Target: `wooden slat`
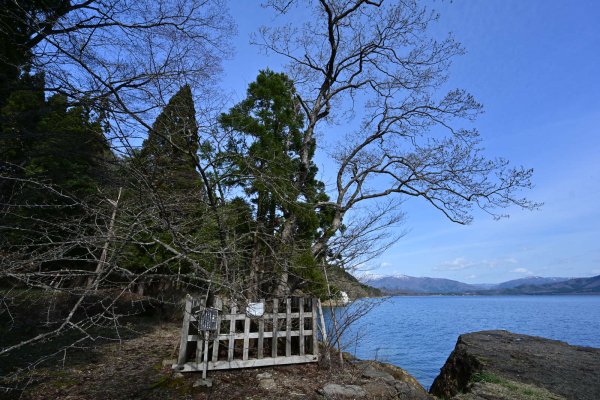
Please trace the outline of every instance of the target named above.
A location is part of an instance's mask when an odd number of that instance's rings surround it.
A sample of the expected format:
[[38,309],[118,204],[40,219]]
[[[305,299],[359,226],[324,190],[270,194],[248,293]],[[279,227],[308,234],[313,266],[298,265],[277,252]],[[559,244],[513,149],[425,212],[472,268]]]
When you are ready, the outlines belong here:
[[206,380],[206,375],[205,371],[209,368],[204,369],[204,365],[208,365],[208,360],[209,340],[209,336],[208,332],[204,332],[204,341],[203,362],[202,366],[203,370],[203,374],[202,378]]
[[197,342],[196,349],[196,360],[197,364],[202,362],[202,358],[204,346],[204,341],[202,337],[202,335],[195,335],[196,337],[196,344]]
[[250,324],[250,318],[246,317],[245,320],[244,325],[244,329],[243,350],[243,360],[247,360],[248,358],[249,344]]
[[[228,314],[224,314],[221,319],[225,321],[228,321],[232,319],[232,318],[236,320],[243,320],[247,317],[246,316],[245,314],[238,314],[233,316]],[[262,318],[268,319],[272,319],[273,317],[273,313],[265,313]],[[276,314],[278,315],[276,316],[281,319],[288,317],[286,316],[288,315],[284,312]],[[289,315],[293,318],[299,318],[299,314],[298,312],[294,312]],[[312,314],[312,312],[305,312],[304,314],[306,318],[310,317]]]
[[312,298],[311,302],[312,304],[312,354],[316,356],[318,356],[319,352],[318,342],[317,329],[317,301],[319,301],[315,298]]
[[[217,338],[221,341],[228,341],[231,336],[230,334],[220,334]],[[255,339],[259,338],[259,332],[250,332],[248,336],[249,339]],[[234,339],[239,340],[244,340],[244,333],[238,333],[234,335]],[[272,338],[273,332],[263,332],[263,338],[267,339]],[[292,330],[289,335],[292,337],[300,336],[300,331]],[[276,333],[278,337],[287,337],[287,331],[280,331]],[[188,335],[188,341],[194,341],[198,340],[198,335]],[[312,330],[305,329],[303,334],[306,336],[312,336]]]
[[221,320],[223,307],[223,303],[220,297],[215,297],[214,302],[214,307],[219,311],[217,317],[217,329],[214,341],[213,340],[212,355],[212,362],[218,361],[219,344],[219,340],[221,325]]
[[291,335],[290,333],[292,328],[291,323],[291,298],[287,298],[286,301],[286,353],[286,357],[290,357],[291,355]]
[[[200,335],[196,335],[196,360],[197,364],[202,362],[203,355],[203,351],[205,346],[205,342],[204,337]],[[201,299],[199,302],[194,302],[193,306],[197,303],[201,307],[205,307],[206,301],[205,299]],[[196,318],[193,319],[196,320]]]
[[[215,363],[208,361],[208,370],[216,370],[229,369],[258,367],[274,365],[280,365],[315,362],[318,361],[318,357],[314,355],[307,355],[301,356],[281,357],[273,358],[269,357],[261,359],[239,360],[234,360],[230,362],[226,361],[219,361]],[[202,371],[202,365],[200,364],[190,362],[185,364],[184,364],[182,372]]]
[[178,360],[177,365],[182,366],[186,362],[187,354],[187,348],[189,329],[190,320],[192,305],[192,301],[191,297],[187,296],[185,305],[183,322],[180,340],[180,346]]
[[273,304],[272,323],[273,321],[272,328],[272,356],[273,358],[277,357],[277,343],[278,333],[277,335],[278,329],[278,299],[273,299]]
[[300,298],[299,301],[299,353],[301,356],[305,354],[304,341],[305,341],[304,334],[304,298]]
[[[263,358],[264,344],[264,315],[258,320],[259,325],[257,351],[257,356],[258,360]],[[265,299],[260,299],[260,301],[264,306],[265,302]]]
[[[228,362],[232,362],[234,354],[235,334],[235,318],[231,318],[230,321],[229,341],[228,344]],[[237,312],[237,306],[234,304],[231,305],[230,313],[234,316]]]

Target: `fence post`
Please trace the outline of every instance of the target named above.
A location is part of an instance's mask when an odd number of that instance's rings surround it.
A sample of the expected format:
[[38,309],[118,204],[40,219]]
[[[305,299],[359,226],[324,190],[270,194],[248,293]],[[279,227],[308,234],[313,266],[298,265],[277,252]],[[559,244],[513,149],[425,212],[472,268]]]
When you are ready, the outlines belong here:
[[[259,326],[257,350],[257,356],[258,360],[263,358],[264,340],[264,311],[263,314],[260,318],[259,321]],[[260,301],[264,306],[265,302],[265,299],[260,299]]]
[[212,355],[212,362],[215,363],[218,361],[219,341],[219,337],[221,330],[221,325],[223,306],[223,300],[219,297],[214,297],[214,307],[218,310],[217,323],[217,328],[215,337],[213,342]]
[[286,357],[292,356],[291,355],[291,330],[292,326],[291,319],[291,298],[288,297],[286,300]]
[[[196,358],[196,362],[199,367],[202,363],[204,354],[203,352],[207,350],[205,346],[207,342],[205,335],[201,335],[200,329],[198,330],[197,335]],[[206,307],[206,299],[200,299],[198,303],[201,308]],[[200,323],[198,319],[198,316],[194,316],[199,327]]]
[[273,311],[272,316],[273,320],[272,333],[272,356],[273,358],[277,357],[277,353],[278,331],[278,299],[273,299]]
[[237,307],[233,302],[230,309],[230,329],[229,333],[228,352],[228,360],[229,362],[233,361],[236,329],[235,327],[236,323]]
[[304,333],[304,298],[300,298],[299,301],[299,353],[301,356],[305,355],[304,340],[305,342]]
[[182,366],[186,363],[187,355],[187,348],[189,328],[190,320],[192,305],[192,299],[189,295],[186,296],[186,300],[184,312],[183,324],[181,333],[180,348],[178,360],[178,366]]
[[244,320],[244,329],[243,350],[243,359],[244,361],[248,360],[249,343],[250,319],[246,314],[246,316]]
[[319,352],[318,342],[317,329],[317,301],[321,301],[315,298],[312,298],[312,302],[311,300],[312,306],[312,342],[313,354],[318,356]]

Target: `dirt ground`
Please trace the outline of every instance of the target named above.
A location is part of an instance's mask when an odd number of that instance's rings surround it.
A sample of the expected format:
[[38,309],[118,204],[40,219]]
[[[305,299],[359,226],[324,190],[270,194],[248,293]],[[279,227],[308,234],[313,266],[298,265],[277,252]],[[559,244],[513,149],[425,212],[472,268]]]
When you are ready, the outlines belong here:
[[[194,383],[200,378],[200,373],[176,373],[170,369],[170,361],[176,358],[179,341],[179,325],[174,323],[162,323],[144,335],[118,343],[102,345],[87,351],[87,361],[67,362],[65,366],[47,367],[37,370],[33,377],[33,383],[23,394],[23,399],[35,400],[50,399],[88,400],[121,399],[273,399],[323,399],[318,392],[327,382],[344,383],[353,383],[360,380],[361,372],[359,366],[347,364],[345,369],[335,368],[331,370],[316,363],[286,366],[224,371],[209,371],[208,377],[213,379],[213,388],[194,387]],[[276,383],[276,387],[268,389],[259,388],[258,374],[269,372]]]

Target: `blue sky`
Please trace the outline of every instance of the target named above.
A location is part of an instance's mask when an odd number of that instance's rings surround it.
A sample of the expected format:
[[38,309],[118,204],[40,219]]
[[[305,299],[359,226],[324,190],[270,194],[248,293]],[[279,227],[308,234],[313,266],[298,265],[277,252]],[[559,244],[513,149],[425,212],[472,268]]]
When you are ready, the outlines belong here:
[[[474,125],[481,132],[488,155],[506,157],[515,164],[535,168],[534,189],[527,194],[529,198],[546,203],[541,210],[533,212],[511,210],[511,218],[495,221],[484,215],[476,214],[474,223],[467,226],[454,225],[422,201],[410,199],[405,205],[407,234],[382,256],[370,264],[373,273],[441,277],[473,283],[494,283],[529,275],[552,276],[591,276],[600,274],[600,25],[600,2],[589,0],[568,1],[516,0],[490,0],[484,1],[426,2],[440,13],[440,21],[432,27],[432,35],[443,37],[450,31],[468,52],[453,62],[449,86],[467,89],[485,106],[485,112]],[[260,69],[282,70],[281,59],[266,56],[248,43],[248,35],[261,25],[273,23],[273,13],[260,7],[259,2],[231,1],[230,7],[239,29],[234,58],[226,62],[223,84],[233,103],[244,97],[247,84],[253,81]],[[327,181],[327,162],[323,153],[316,158],[324,177]]]

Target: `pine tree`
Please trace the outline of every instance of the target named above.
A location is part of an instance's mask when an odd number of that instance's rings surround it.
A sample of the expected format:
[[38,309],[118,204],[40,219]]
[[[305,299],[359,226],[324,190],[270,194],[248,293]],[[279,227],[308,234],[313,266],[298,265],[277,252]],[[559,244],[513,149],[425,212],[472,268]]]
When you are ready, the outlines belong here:
[[[266,70],[259,73],[257,80],[249,85],[246,99],[235,106],[226,114],[220,116],[221,125],[235,134],[231,140],[229,157],[240,178],[238,182],[255,205],[256,228],[250,275],[255,290],[273,291],[280,273],[289,269],[286,265],[290,264],[298,282],[304,279],[319,280],[319,273],[309,248],[312,241],[318,234],[320,225],[326,222],[313,205],[318,201],[326,199],[323,183],[316,179],[317,168],[311,161],[309,170],[304,169],[300,159],[302,143],[303,116],[296,101],[293,82],[284,74]],[[306,177],[304,186],[297,185],[302,177]],[[286,229],[291,230],[291,234],[284,233]],[[269,271],[260,277],[261,271]]]

